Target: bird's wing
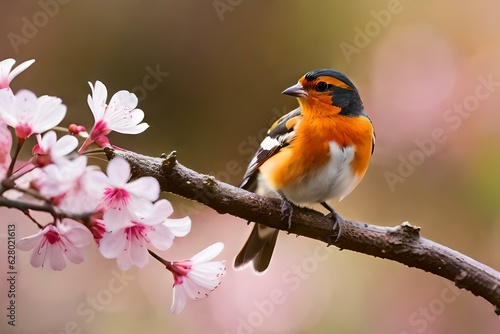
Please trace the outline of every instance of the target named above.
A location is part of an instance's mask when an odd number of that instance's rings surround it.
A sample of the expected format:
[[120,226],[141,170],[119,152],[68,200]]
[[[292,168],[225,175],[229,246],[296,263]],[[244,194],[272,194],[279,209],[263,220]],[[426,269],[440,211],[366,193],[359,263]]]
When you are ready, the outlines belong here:
[[278,119],[269,129],[267,135],[261,143],[259,148],[250,162],[247,169],[240,187],[244,189],[247,189],[251,187],[255,181],[258,174],[258,170],[263,163],[278,152],[282,148],[287,146],[292,142],[295,137],[296,132],[295,131],[297,125],[302,117],[302,115],[300,107],[296,109]]

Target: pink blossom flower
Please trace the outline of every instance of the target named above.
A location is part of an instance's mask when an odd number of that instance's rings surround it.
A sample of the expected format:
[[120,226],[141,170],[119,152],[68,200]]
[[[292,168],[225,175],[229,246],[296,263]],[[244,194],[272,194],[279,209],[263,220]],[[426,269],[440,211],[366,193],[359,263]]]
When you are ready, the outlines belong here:
[[130,164],[124,159],[120,157],[116,157],[108,163],[106,172],[107,177],[101,181],[105,184],[104,194],[101,205],[105,211],[113,209],[109,214],[115,215],[114,221],[129,220],[143,212],[147,212],[151,210],[152,202],[158,199],[160,192],[160,187],[158,181],[151,177],[142,177],[133,181],[128,182],[131,176]]
[[102,180],[106,178],[103,173],[98,170],[96,166],[87,166],[87,158],[84,156],[80,156],[72,160],[66,159],[56,164],[51,164],[42,168],[43,174],[35,181],[35,185],[43,196],[53,200],[53,203],[63,210],[69,212],[79,214],[87,213],[96,211],[101,199],[104,186]]
[[8,90],[0,90],[0,116],[7,124],[15,129],[16,136],[20,139],[25,139],[35,133],[42,133],[54,127],[60,123],[66,114],[66,107],[59,98],[47,96],[45,95],[37,98],[35,94],[27,90],[21,90],[15,96]]
[[76,149],[78,145],[78,141],[75,137],[70,135],[66,135],[57,140],[56,132],[52,131],[48,131],[43,137],[39,134],[36,135],[37,143],[34,147],[32,153],[37,155],[35,162],[37,166],[45,166],[51,163],[56,163],[59,161],[63,161],[66,159],[61,159]]
[[221,277],[225,275],[226,271],[225,261],[210,261],[220,253],[224,247],[223,243],[218,242],[200,252],[188,260],[173,262],[167,264],[167,269],[171,271],[174,277],[173,292],[173,303],[171,309],[172,313],[177,314],[181,312],[184,308],[188,297],[193,300],[197,300],[205,298],[220,285]]
[[46,260],[50,262],[50,266],[55,270],[60,271],[66,267],[66,261],[64,255],[72,262],[77,264],[82,262],[84,259],[83,247],[92,241],[92,235],[88,229],[80,223],[69,219],[63,219],[61,223],[59,220],[56,224],[49,224],[36,234],[19,240],[17,244],[17,248],[23,251],[33,250],[30,262],[34,267],[43,267]]
[[0,182],[5,178],[10,165],[12,160],[10,153],[12,145],[12,137],[10,132],[6,124],[0,119]]
[[183,237],[189,233],[191,225],[191,220],[187,217],[179,219],[166,219],[173,211],[172,206],[167,200],[163,199],[156,202],[152,207],[150,212],[127,222],[121,221],[116,221],[117,216],[113,212],[118,210],[111,209],[105,212],[103,220],[104,224],[109,232],[104,235],[100,241],[99,246],[102,255],[107,258],[116,258],[118,266],[123,270],[127,270],[132,266],[144,267],[147,263],[149,259],[147,245],[151,244],[158,249],[163,250],[170,248],[175,237]]
[[0,90],[2,89],[9,88],[11,82],[15,77],[26,69],[36,61],[34,59],[26,61],[22,63],[12,70],[12,66],[17,62],[11,58],[0,61]]
[[150,126],[146,123],[140,123],[144,117],[144,112],[139,109],[135,109],[138,103],[137,95],[124,90],[119,91],[112,96],[109,105],[106,104],[107,96],[107,90],[105,85],[97,80],[94,86],[89,82],[93,94],[88,96],[88,104],[93,114],[95,122],[90,134],[90,141],[86,141],[86,145],[93,141],[97,141],[100,137],[108,135],[112,131],[127,134],[135,134],[142,133]]

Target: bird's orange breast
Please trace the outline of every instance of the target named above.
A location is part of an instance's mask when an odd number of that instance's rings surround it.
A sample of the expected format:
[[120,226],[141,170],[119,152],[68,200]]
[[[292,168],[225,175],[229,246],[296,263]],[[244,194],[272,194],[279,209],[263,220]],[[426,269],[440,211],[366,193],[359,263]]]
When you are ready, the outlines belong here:
[[372,149],[373,126],[368,118],[363,116],[353,117],[338,115],[323,117],[309,117],[305,115],[296,128],[296,138],[292,143],[267,160],[260,168],[261,173],[273,188],[279,190],[301,181],[313,175],[330,161],[330,143],[335,142],[340,148],[351,146],[355,147],[355,154],[350,166],[352,172],[361,180],[368,167]]

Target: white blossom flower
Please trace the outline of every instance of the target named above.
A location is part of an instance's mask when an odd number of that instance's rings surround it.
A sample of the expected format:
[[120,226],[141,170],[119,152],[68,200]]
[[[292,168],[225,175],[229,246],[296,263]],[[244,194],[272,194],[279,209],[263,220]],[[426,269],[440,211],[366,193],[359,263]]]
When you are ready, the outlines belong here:
[[93,94],[88,96],[88,104],[93,114],[95,122],[90,134],[90,139],[95,142],[99,137],[108,135],[112,130],[124,134],[135,134],[142,133],[150,126],[146,123],[140,123],[144,117],[144,112],[140,109],[135,109],[138,103],[138,99],[136,95],[125,90],[119,91],[113,95],[108,105],[106,104],[107,96],[107,90],[105,85],[97,80],[94,86],[89,82]]
[[33,149],[33,154],[37,154],[36,164],[39,166],[43,166],[47,165],[51,163],[56,163],[61,161],[65,161],[67,159],[61,159],[76,149],[78,145],[78,140],[74,136],[68,135],[62,136],[61,138],[57,139],[56,133],[53,131],[48,131],[43,137],[39,134],[36,135],[37,143]]
[[82,262],[84,259],[83,247],[92,241],[93,237],[89,230],[82,224],[70,219],[63,219],[61,223],[59,220],[56,224],[50,224],[34,235],[26,237],[18,241],[17,248],[23,251],[33,250],[30,262],[34,267],[43,267],[46,261],[50,262],[52,269],[60,271],[66,267],[66,261],[64,255],[72,262],[77,264]]
[[210,246],[197,254],[188,260],[172,262],[166,268],[171,271],[174,276],[173,299],[173,303],[170,311],[175,314],[179,313],[184,309],[187,299],[197,300],[205,298],[221,284],[221,277],[225,275],[226,271],[225,261],[210,261],[220,253],[225,246],[219,242]]
[[20,139],[25,139],[35,133],[42,133],[58,125],[62,120],[66,113],[66,107],[58,97],[45,96],[37,97],[33,92],[26,90],[20,90],[17,94],[13,95],[9,90],[0,90],[0,116],[7,124],[15,129],[16,136]]
[[[108,213],[108,215],[115,215],[115,218],[108,221],[114,221],[129,220],[141,214],[141,212],[150,212],[152,203],[158,199],[160,192],[160,187],[158,181],[152,177],[142,177],[130,182],[131,172],[129,163],[124,159],[120,157],[116,157],[108,163],[106,172],[107,176],[101,181],[105,186],[101,206],[104,211],[114,210]],[[114,229],[110,224],[107,228]]]
[[41,194],[46,197],[53,200],[54,204],[63,210],[72,213],[81,214],[96,211],[100,202],[103,193],[104,185],[102,181],[105,177],[103,173],[94,166],[87,166],[87,158],[84,156],[80,156],[73,160],[66,159],[64,163],[54,164],[50,164],[42,168],[43,174],[34,182]]
[[[180,219],[167,219],[173,211],[171,204],[167,200],[163,199],[156,202],[146,216],[139,217],[131,221],[125,222],[123,220],[115,221],[119,216],[113,214],[116,209],[111,209],[105,212],[103,220],[104,224],[108,231],[100,240],[99,247],[102,255],[107,258],[116,258],[118,266],[123,270],[127,270],[132,266],[144,267],[147,263],[149,259],[147,245],[151,244],[158,249],[163,250],[170,248],[175,237],[183,237],[189,233],[191,226],[191,220],[187,217]],[[109,230],[109,226],[120,226],[120,227]]]

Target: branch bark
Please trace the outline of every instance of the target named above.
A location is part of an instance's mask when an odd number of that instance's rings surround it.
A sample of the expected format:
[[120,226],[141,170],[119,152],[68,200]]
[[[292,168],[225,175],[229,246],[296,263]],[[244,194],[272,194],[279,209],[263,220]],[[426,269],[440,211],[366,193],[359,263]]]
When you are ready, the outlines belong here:
[[495,307],[496,314],[500,315],[500,273],[493,269],[465,255],[433,241],[420,237],[420,228],[406,222],[395,227],[384,227],[346,220],[342,227],[342,233],[337,240],[333,236],[333,221],[317,211],[306,208],[294,207],[291,229],[288,229],[287,221],[282,220],[280,200],[261,196],[218,181],[212,176],[204,175],[187,168],[178,162],[175,151],[161,158],[148,157],[133,152],[105,149],[108,159],[118,156],[125,158],[131,165],[135,177],[151,176],[159,180],[162,191],[170,192],[204,204],[222,214],[228,214],[302,236],[318,240],[340,248],[391,260],[438,275],[451,281],[459,288],[467,290],[485,299]]

